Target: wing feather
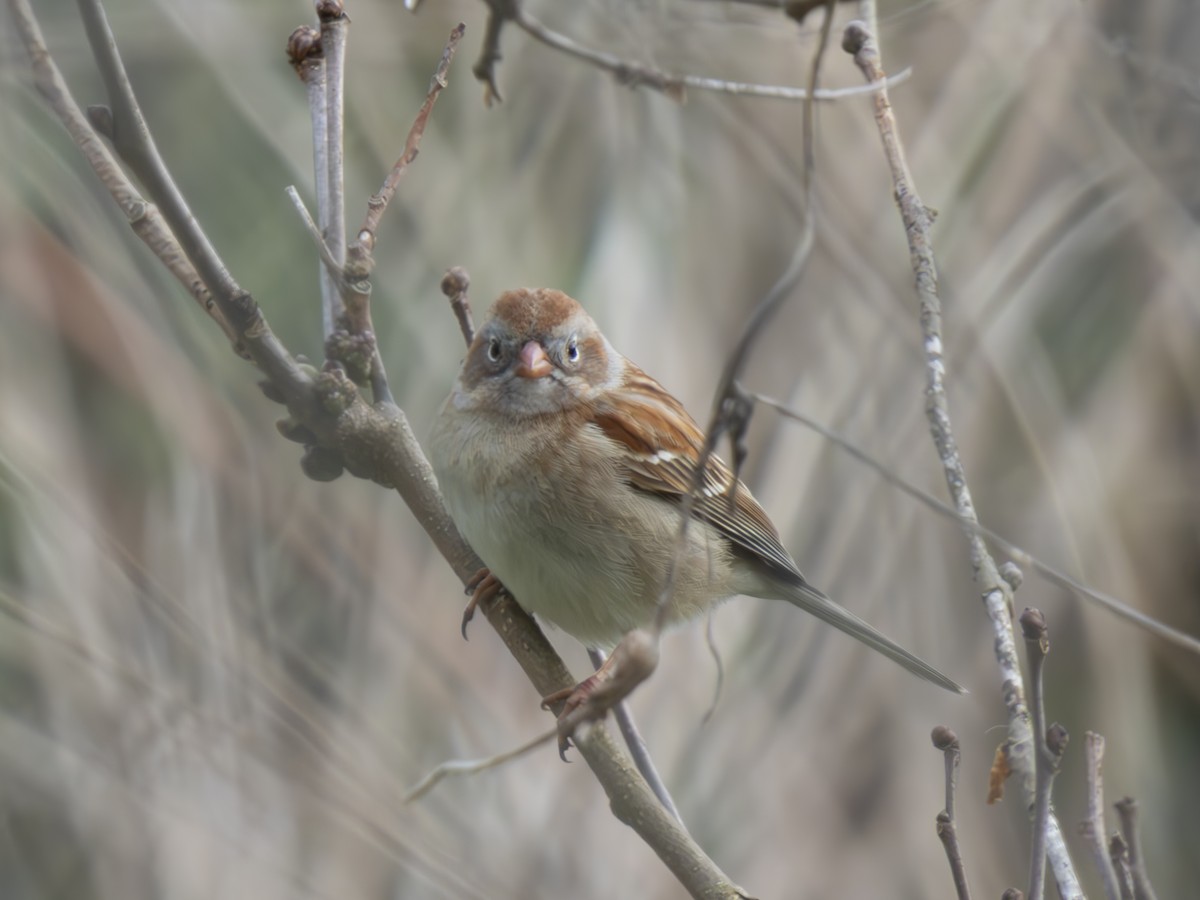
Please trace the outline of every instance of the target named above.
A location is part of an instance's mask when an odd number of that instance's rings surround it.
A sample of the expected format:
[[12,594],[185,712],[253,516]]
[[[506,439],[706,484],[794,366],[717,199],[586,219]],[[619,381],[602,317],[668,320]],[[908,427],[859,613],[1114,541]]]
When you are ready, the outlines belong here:
[[[626,469],[631,486],[677,503],[692,489],[698,462],[704,446],[704,434],[680,403],[650,376],[631,364],[620,397],[634,408],[600,402],[592,413],[592,422],[609,438],[627,450]],[[775,527],[754,496],[719,457],[711,453],[692,506],[697,517],[713,526],[736,546],[756,556],[791,579],[802,577],[794,561],[781,543]]]

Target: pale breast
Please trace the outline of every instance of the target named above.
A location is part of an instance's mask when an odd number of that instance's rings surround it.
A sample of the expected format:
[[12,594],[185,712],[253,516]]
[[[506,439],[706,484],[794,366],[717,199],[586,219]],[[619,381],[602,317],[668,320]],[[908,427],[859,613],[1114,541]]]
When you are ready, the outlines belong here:
[[[652,621],[658,597],[675,544],[679,516],[673,504],[635,491],[624,483],[602,435],[591,433],[573,450],[560,441],[539,443],[528,428],[511,432],[489,427],[485,436],[481,430],[457,431],[451,441],[434,433],[435,469],[451,515],[469,543],[524,608],[561,628],[589,646],[609,647],[632,628]],[[730,557],[727,543],[701,522],[693,522],[689,551],[677,577],[671,619],[691,618],[730,593]]]

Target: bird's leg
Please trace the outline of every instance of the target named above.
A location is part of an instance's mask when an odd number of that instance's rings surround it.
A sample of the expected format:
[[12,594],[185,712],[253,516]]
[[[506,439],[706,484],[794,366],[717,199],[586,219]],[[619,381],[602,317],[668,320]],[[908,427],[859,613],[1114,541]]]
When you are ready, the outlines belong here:
[[562,707],[558,716],[559,750],[563,759],[575,729],[582,724],[603,719],[609,710],[620,702],[653,672],[657,665],[659,653],[657,630],[638,629],[628,632],[611,654],[596,671],[573,688],[558,691],[543,697],[542,708],[549,710],[561,703]]
[[543,709],[549,711],[559,704],[564,704],[559,714],[559,720],[563,719],[584,703],[593,692],[604,682],[611,678],[613,666],[613,659],[611,655],[594,673],[573,687],[560,690],[544,696],[541,703]]
[[488,603],[498,598],[508,591],[486,566],[477,570],[465,586],[465,591],[472,596],[463,612],[461,624],[461,631],[463,638],[467,640],[467,626],[473,618],[476,610],[481,604]]

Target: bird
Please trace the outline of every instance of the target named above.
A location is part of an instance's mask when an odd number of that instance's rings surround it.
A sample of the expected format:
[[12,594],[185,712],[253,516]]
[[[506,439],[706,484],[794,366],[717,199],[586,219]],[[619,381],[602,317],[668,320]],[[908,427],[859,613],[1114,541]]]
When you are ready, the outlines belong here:
[[[953,692],[964,688],[834,601],[805,579],[764,509],[723,460],[710,453],[702,477],[696,479],[706,436],[677,398],[614,348],[582,305],[559,289],[519,288],[501,294],[474,336],[450,393],[438,412],[429,440],[430,458],[449,516],[486,566],[469,585],[476,600],[505,589],[525,611],[553,624],[590,648],[609,649],[628,632],[654,623],[667,571],[675,565],[664,625],[693,620],[728,598],[743,595],[787,601],[870,647],[917,676]],[[693,488],[692,519],[682,548],[679,541],[681,505]]]

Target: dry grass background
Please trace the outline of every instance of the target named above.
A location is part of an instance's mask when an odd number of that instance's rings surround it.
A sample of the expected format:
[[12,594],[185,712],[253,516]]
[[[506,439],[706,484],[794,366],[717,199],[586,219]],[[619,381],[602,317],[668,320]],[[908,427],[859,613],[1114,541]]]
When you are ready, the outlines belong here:
[[[650,851],[613,818],[585,765],[561,765],[551,749],[401,806],[402,789],[445,757],[495,753],[546,725],[532,690],[485,623],[458,637],[461,589],[396,497],[365,483],[305,481],[253,377],[140,246],[28,85],[25,59],[7,23],[2,30],[0,205],[0,894],[7,898],[394,897],[413,898],[680,897],[681,891]],[[1200,12],[1188,2],[912,2],[883,4],[884,63],[916,72],[893,96],[918,185],[937,219],[953,414],[983,520],[1043,558],[1192,634],[1200,634],[1200,180]],[[555,285],[581,298],[617,345],[703,415],[735,329],[785,263],[799,228],[799,106],[692,92],[685,105],[637,90],[508,32],[498,76],[505,103],[487,111],[469,69],[486,17],[482,2],[426,3],[415,18],[394,2],[351,2],[347,187],[353,223],[400,146],[451,24],[465,20],[468,40],[381,236],[374,316],[397,399],[424,435],[455,371],[461,340],[436,284],[452,263],[472,271],[476,312],[508,286]],[[631,701],[655,756],[696,838],[732,877],[760,897],[940,897],[953,890],[933,825],[941,801],[941,760],[927,738],[934,723],[953,726],[964,746],[959,829],[978,896],[1026,882],[1028,828],[1021,803],[982,804],[987,770],[1004,721],[988,632],[958,532],[814,436],[759,410],[747,476],[811,580],[971,688],[959,699],[919,683],[789,608],[741,598],[718,611],[713,626],[728,674],[714,717],[701,724],[716,680],[701,625],[669,635],[660,672]],[[282,188],[310,183],[304,93],[283,58],[287,32],[310,17],[308,4],[110,0],[112,22],[159,145],[219,249],[293,351],[320,355],[314,258]],[[866,99],[819,108],[817,247],[798,292],[757,350],[749,382],[839,429],[908,478],[944,494],[923,415],[921,358],[908,258]],[[1074,738],[1056,788],[1057,811],[1071,837],[1083,812],[1083,731],[1104,732],[1109,799],[1132,793],[1142,802],[1147,860],[1161,897],[1184,897],[1200,878],[1200,664],[1031,576],[1016,601],[1045,609],[1052,630],[1048,711]],[[679,72],[800,85],[816,40],[767,10],[700,0],[530,4],[542,19],[582,41]],[[105,100],[72,3],[36,3],[50,45],[83,103]],[[853,63],[835,49],[824,71],[829,86],[858,84]],[[555,635],[577,673],[587,666],[581,649]],[[1100,889],[1077,841],[1084,884]]]

